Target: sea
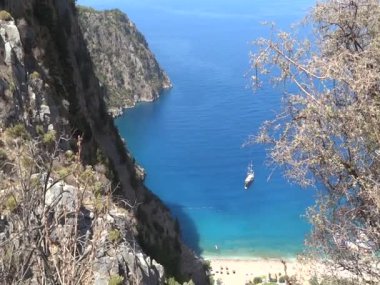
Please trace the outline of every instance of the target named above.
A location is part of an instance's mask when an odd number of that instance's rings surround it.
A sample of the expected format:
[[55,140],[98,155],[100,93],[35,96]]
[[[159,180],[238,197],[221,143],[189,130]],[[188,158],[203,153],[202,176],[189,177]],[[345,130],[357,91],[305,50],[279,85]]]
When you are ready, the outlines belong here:
[[[273,32],[266,23],[275,22],[276,29],[289,30],[293,23],[299,23],[309,11],[314,2],[309,0],[131,0],[78,0],[79,4],[101,9],[118,8],[126,13],[144,35],[161,66],[168,74],[173,84],[173,89],[163,92],[159,100],[152,103],[140,103],[134,108],[125,110],[124,114],[116,120],[116,124],[129,149],[138,162],[147,171],[146,184],[149,189],[160,197],[179,221],[183,239],[194,251],[206,257],[265,258],[294,257],[303,250],[305,238],[310,228],[305,216],[306,208],[313,204],[315,197],[312,189],[303,189],[287,180],[283,175],[283,169],[269,164],[268,145],[255,144],[243,147],[251,135],[256,135],[264,121],[273,119],[283,106],[283,86],[271,87],[268,78],[261,90],[253,93],[250,80],[251,72],[249,55],[254,49],[253,41],[260,37],[270,37]],[[248,165],[253,161],[256,180],[247,191],[243,187]]]

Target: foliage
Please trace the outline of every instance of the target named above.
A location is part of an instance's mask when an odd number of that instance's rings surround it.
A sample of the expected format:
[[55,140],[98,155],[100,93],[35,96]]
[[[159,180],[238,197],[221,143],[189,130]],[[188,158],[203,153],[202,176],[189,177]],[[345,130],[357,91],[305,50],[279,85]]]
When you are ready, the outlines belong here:
[[109,280],[108,284],[111,285],[119,285],[123,284],[124,278],[124,277],[117,274],[113,275],[112,275]]
[[57,172],[58,176],[60,179],[64,179],[71,174],[71,169],[68,167],[62,167],[58,169]]
[[65,157],[70,160],[76,157],[75,156],[75,155],[73,151],[71,150],[67,150],[65,153]]
[[16,209],[17,205],[17,201],[14,195],[9,195],[5,203],[5,205],[6,209],[12,212],[12,211]]
[[35,79],[34,80],[42,78],[41,77],[41,76],[37,71],[33,71],[30,75],[31,79]]
[[0,13],[0,20],[5,21],[11,21],[13,19],[10,13],[4,10],[1,10]]
[[[12,162],[7,173],[0,172],[0,208],[2,212],[0,232],[9,238],[0,242],[0,284],[17,284],[21,279],[25,283],[30,283],[32,277],[37,284],[75,284],[88,284],[92,279],[92,272],[97,250],[102,247],[107,247],[106,242],[102,237],[102,233],[109,227],[104,217],[108,213],[106,208],[102,214],[94,213],[90,229],[83,218],[94,198],[88,184],[82,183],[79,177],[85,170],[78,159],[70,163],[65,171],[74,177],[75,186],[65,184],[61,179],[60,174],[61,168],[52,166],[59,164],[64,158],[57,149],[46,150],[43,146],[43,142],[31,139],[20,144],[6,143],[1,147],[7,150],[7,156]],[[20,126],[12,129],[12,133],[19,134]],[[62,194],[56,193],[61,188]],[[60,145],[56,141],[54,145]]]
[[309,280],[309,284],[312,285],[356,285],[358,281],[354,279],[340,278],[328,276],[323,276],[319,278],[318,278],[315,276],[314,276]]
[[120,242],[121,238],[121,234],[119,230],[117,229],[113,229],[109,231],[108,238],[112,243],[116,243]]
[[263,282],[262,278],[260,277],[255,277],[253,280],[253,284],[259,284]]
[[[102,89],[106,92],[104,98],[110,112],[116,115],[127,106],[132,106],[139,101],[153,100],[158,96],[162,89],[169,85],[169,81],[166,74],[162,71],[153,55],[149,50],[145,39],[137,30],[124,13],[117,9],[102,11],[97,11],[91,8],[80,6],[78,8],[79,20],[95,69],[96,75],[102,85]],[[113,33],[118,40],[114,41],[113,39],[105,40],[105,38],[109,33]],[[83,77],[87,75],[87,72],[82,72]],[[79,62],[82,57],[78,57]]]
[[51,131],[46,132],[43,136],[42,140],[44,144],[49,145],[53,144],[55,142],[56,138],[56,132],[53,130],[49,130]]
[[94,207],[96,212],[99,213],[103,212],[103,211],[105,207],[104,202],[101,196],[97,196],[94,202]]
[[286,94],[284,110],[275,120],[265,123],[255,141],[271,144],[270,155],[273,162],[285,167],[287,177],[303,186],[312,186],[321,190],[315,206],[308,209],[308,217],[313,226],[308,245],[311,256],[323,262],[331,269],[345,270],[357,278],[357,283],[380,283],[380,268],[375,266],[380,262],[380,134],[380,29],[378,20],[380,16],[380,5],[378,0],[327,0],[317,4],[307,19],[314,27],[316,43],[311,46],[308,40],[303,41],[290,33],[274,31],[272,39],[259,39],[255,42],[259,50],[252,55],[251,62],[254,69],[253,84],[256,89],[262,85],[259,77],[272,71],[274,82],[293,82],[292,89]]
[[44,131],[44,127],[41,125],[36,125],[35,129],[37,134],[39,135],[43,135],[45,132]]
[[6,129],[6,133],[13,139],[20,138],[24,140],[26,140],[30,138],[30,137],[24,125],[25,124],[19,123],[13,126]]

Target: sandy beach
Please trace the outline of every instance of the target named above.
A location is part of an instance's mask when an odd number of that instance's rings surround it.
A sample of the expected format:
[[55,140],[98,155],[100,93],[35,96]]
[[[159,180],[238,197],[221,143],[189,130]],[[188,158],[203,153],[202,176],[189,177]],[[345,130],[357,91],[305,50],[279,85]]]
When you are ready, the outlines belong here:
[[[244,285],[248,282],[253,280],[256,277],[260,277],[268,279],[270,274],[272,278],[283,276],[285,275],[284,270],[284,266],[280,259],[254,259],[232,258],[223,258],[205,257],[206,260],[209,260],[212,269],[211,273],[216,284],[233,285]],[[287,267],[287,273],[289,276],[296,275],[305,277],[306,273],[304,268],[301,269],[296,259],[284,259]],[[220,283],[217,283],[218,279]]]

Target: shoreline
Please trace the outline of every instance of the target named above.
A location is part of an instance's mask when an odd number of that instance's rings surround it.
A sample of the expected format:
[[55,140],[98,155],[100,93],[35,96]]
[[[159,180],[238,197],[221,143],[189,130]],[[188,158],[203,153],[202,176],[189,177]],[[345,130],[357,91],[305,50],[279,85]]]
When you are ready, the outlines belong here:
[[246,261],[276,261],[281,260],[293,262],[297,261],[297,256],[283,256],[275,257],[255,256],[242,256],[236,255],[238,256],[226,255],[201,255],[201,257],[205,260],[224,260],[241,261],[239,260]]
[[284,278],[285,274],[284,261],[286,265],[286,272],[288,276],[297,276],[297,280],[309,280],[311,275],[308,267],[300,264],[296,257],[290,258],[269,258],[233,256],[203,256],[203,259],[210,262],[210,273],[214,281],[214,284],[235,285],[244,285],[255,278],[261,278],[263,282],[269,282],[270,279],[280,281]]

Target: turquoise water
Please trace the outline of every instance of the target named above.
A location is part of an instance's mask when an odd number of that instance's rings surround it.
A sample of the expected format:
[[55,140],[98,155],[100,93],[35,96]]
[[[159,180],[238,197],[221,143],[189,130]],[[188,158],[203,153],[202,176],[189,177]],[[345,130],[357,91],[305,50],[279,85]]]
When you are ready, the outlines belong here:
[[[269,30],[259,24],[264,20],[276,21],[280,27],[288,27],[291,23],[301,19],[313,1],[250,1],[244,0],[222,1],[170,1],[158,0],[114,1],[104,3],[93,1],[78,1],[98,8],[118,7],[126,12],[144,34],[157,58],[172,80],[174,87],[155,102],[139,104],[136,108],[128,110],[116,122],[121,134],[126,140],[128,147],[148,173],[146,185],[163,200],[180,221],[184,240],[195,250],[205,255],[270,257],[293,256],[302,249],[304,237],[310,227],[301,216],[307,207],[313,203],[313,193],[309,190],[303,190],[289,183],[281,176],[281,172],[267,166],[265,146],[257,145],[247,148],[241,147],[249,135],[257,133],[259,127],[264,121],[272,118],[281,105],[281,91],[268,87],[256,94],[250,90],[248,77],[250,41],[259,36],[268,35]],[[245,192],[243,185],[247,164],[254,160],[256,178],[251,188]]]

